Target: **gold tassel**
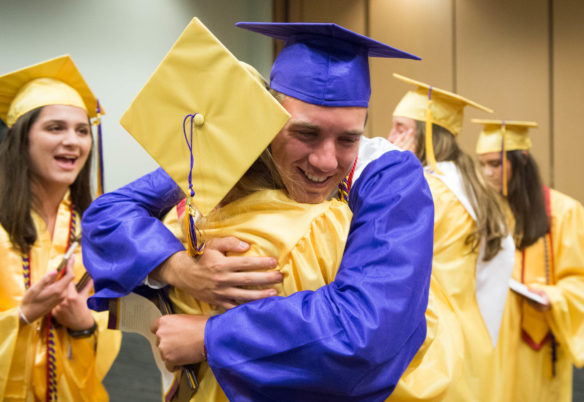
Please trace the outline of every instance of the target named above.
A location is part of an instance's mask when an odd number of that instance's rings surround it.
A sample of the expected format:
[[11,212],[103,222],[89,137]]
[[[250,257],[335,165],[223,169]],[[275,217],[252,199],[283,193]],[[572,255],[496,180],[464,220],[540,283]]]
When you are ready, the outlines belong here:
[[440,175],[444,174],[437,168],[437,164],[434,153],[433,142],[432,123],[433,125],[431,108],[432,104],[431,95],[432,87],[429,88],[427,109],[426,124],[425,142],[426,150],[426,158],[427,162],[431,167],[432,171]]
[[507,197],[508,193],[507,178],[507,162],[505,140],[506,132],[506,128],[505,121],[503,121],[502,124],[502,185],[503,197]]

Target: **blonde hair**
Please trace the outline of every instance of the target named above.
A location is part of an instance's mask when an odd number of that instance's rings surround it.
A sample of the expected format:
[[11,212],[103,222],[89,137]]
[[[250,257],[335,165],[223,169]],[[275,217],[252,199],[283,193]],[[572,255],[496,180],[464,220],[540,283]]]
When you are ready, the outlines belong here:
[[[466,243],[471,244],[473,252],[478,249],[482,238],[486,240],[485,256],[484,260],[489,262],[502,248],[502,241],[508,234],[507,221],[500,195],[487,183],[480,168],[474,159],[460,148],[454,135],[443,127],[433,124],[432,128],[433,136],[433,144],[436,161],[452,161],[457,167],[462,175],[464,188],[469,197],[471,205],[477,216],[476,228],[466,239]],[[424,138],[425,134],[425,122],[416,121],[416,133],[417,141],[416,154],[423,164],[427,164]]]

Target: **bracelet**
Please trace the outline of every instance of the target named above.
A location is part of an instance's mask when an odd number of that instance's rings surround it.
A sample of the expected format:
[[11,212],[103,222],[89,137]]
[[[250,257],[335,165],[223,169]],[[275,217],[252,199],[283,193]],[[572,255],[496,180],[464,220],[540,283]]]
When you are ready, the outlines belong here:
[[72,330],[68,327],[67,330],[68,334],[73,338],[85,338],[91,336],[96,332],[97,328],[97,324],[94,320],[94,324],[89,328],[81,330]]
[[28,325],[32,324],[31,323],[31,321],[29,321],[23,312],[20,305],[19,305],[17,309],[20,319],[26,323]]

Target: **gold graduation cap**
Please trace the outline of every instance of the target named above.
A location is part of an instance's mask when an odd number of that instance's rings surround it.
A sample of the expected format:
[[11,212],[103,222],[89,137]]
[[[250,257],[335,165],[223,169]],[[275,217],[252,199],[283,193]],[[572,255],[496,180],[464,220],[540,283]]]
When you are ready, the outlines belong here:
[[236,59],[198,19],[194,17],[162,61],[121,119],[121,124],[161,166],[189,197],[189,201],[203,215],[207,215],[224,197],[269,144],[289,118],[289,114],[270,94],[249,69]]
[[482,154],[496,152],[502,152],[502,172],[503,178],[502,183],[503,195],[507,196],[507,182],[506,177],[507,171],[506,166],[507,160],[506,155],[506,151],[521,150],[529,150],[532,144],[528,132],[529,128],[533,128],[538,126],[536,122],[522,121],[488,120],[481,119],[472,119],[470,122],[483,125],[483,129],[479,135],[476,148],[476,154]]
[[[49,105],[67,105],[74,106],[84,109],[91,118],[97,117],[97,100],[69,55],[65,55],[0,76],[0,117],[10,128],[20,116],[36,108]],[[104,114],[103,110],[99,113]]]
[[471,106],[487,112],[492,113],[492,110],[459,95],[401,75],[394,73],[394,77],[409,84],[415,85],[416,89],[408,91],[395,108],[393,116],[404,117],[426,122],[426,153],[428,156],[428,161],[432,166],[435,171],[437,171],[432,142],[432,124],[434,123],[446,129],[454,135],[458,135],[462,129],[463,121],[463,110],[465,106]]
[[472,123],[483,125],[483,129],[479,135],[476,148],[476,153],[481,154],[495,152],[501,152],[504,148],[505,151],[520,150],[529,150],[532,144],[528,133],[529,128],[534,128],[538,126],[536,122],[522,121],[511,121],[483,119],[471,119]]

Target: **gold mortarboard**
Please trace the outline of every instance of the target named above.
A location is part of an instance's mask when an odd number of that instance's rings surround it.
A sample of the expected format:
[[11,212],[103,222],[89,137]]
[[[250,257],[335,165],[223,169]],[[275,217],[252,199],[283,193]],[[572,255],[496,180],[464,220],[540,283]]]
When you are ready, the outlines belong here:
[[503,148],[507,151],[518,150],[529,150],[532,144],[529,136],[528,129],[537,127],[539,125],[536,122],[522,121],[488,120],[484,119],[471,119],[472,123],[483,125],[483,129],[479,135],[476,148],[476,153],[481,154],[495,152],[501,152]]
[[290,116],[250,71],[232,55],[198,19],[194,17],[170,50],[122,117],[121,124],[161,166],[179,186],[202,215],[207,215],[225,196],[269,144],[288,120]]
[[[50,105],[67,105],[74,106],[84,109],[91,118],[97,117],[97,100],[69,55],[65,55],[0,76],[0,117],[8,127],[12,126],[20,116],[38,107]],[[104,114],[103,110],[99,113]]]
[[502,152],[502,191],[504,196],[507,196],[507,170],[506,166],[507,160],[506,155],[506,151],[521,150],[529,150],[531,147],[531,141],[529,136],[528,129],[539,126],[536,122],[520,121],[490,120],[479,119],[472,119],[470,122],[483,125],[483,129],[479,135],[476,148],[476,154],[482,154],[496,152]]
[[395,108],[393,116],[404,117],[426,122],[426,153],[428,156],[428,161],[436,172],[437,171],[432,142],[432,131],[431,127],[433,123],[445,128],[455,136],[459,134],[462,128],[463,122],[463,110],[465,106],[471,106],[487,112],[492,113],[493,111],[488,108],[456,94],[404,76],[394,73],[394,77],[407,83],[415,85],[417,89],[408,91]]

